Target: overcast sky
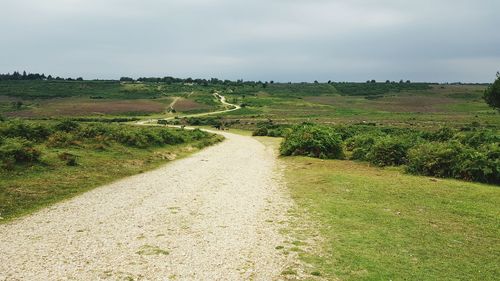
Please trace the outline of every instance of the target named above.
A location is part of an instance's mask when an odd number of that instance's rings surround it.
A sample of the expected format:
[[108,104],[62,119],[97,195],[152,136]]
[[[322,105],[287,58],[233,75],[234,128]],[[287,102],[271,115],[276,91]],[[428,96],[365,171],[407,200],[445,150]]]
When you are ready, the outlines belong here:
[[500,68],[500,0],[244,0],[0,0],[0,72],[11,72],[17,70],[86,78],[118,78],[122,76],[165,76],[256,80],[295,81],[364,81],[368,79],[387,80],[410,79],[414,81],[453,82],[491,82]]

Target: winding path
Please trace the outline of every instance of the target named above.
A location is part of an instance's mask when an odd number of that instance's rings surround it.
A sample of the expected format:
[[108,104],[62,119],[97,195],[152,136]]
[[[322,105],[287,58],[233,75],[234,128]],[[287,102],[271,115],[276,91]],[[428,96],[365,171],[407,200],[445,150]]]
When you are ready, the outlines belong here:
[[[174,116],[163,118],[161,119],[164,120],[172,120],[176,118],[176,117],[181,118],[188,117],[200,117],[219,114],[235,111],[241,109],[241,106],[235,104],[227,103],[226,98],[218,93],[214,93],[213,95],[224,105],[230,108],[218,111],[200,113],[182,116]],[[140,125],[152,124],[156,124],[157,119],[147,119],[149,120],[144,120],[136,122],[134,123]],[[174,101],[177,102],[177,100]]]
[[274,248],[286,240],[279,232],[281,222],[286,221],[286,212],[292,203],[280,182],[280,173],[277,169],[275,154],[254,138],[219,131],[227,139],[222,143],[208,148],[190,157],[172,162],[156,170],[133,176],[93,190],[72,199],[57,204],[31,215],[0,226],[0,280],[219,280],[279,280],[281,272],[288,266],[287,257]]

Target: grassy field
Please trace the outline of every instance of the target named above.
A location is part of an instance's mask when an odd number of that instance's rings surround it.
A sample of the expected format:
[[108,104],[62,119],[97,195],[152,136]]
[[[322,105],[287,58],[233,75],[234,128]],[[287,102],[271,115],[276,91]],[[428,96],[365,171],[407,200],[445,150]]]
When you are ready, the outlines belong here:
[[[223,138],[212,134],[177,129],[163,128],[156,128],[155,131],[164,130],[167,137],[173,140],[170,144],[157,144],[158,140],[149,140],[145,138],[142,130],[150,130],[146,128],[141,128],[128,125],[96,124],[80,125],[83,129],[79,132],[54,131],[44,140],[34,141],[32,137],[33,146],[28,145],[24,148],[19,148],[8,142],[9,138],[20,144],[19,136],[12,136],[13,128],[0,139],[0,218],[0,223],[4,223],[10,219],[26,214],[61,200],[71,197],[112,181],[152,169],[195,152],[206,146],[219,142]],[[18,156],[21,151],[28,153],[35,151],[41,152],[40,158],[32,161],[27,160]],[[54,122],[37,123],[44,128],[54,127]],[[126,132],[120,140],[112,139],[117,133]],[[6,132],[6,125],[0,123],[0,132]],[[18,152],[8,153],[16,148]],[[89,136],[92,132],[96,132],[95,136]],[[33,128],[33,132],[40,131]]]
[[[313,84],[304,85],[288,86],[289,93],[285,94],[279,85],[271,85],[252,94],[248,92],[242,93],[232,92],[226,93],[230,101],[231,98],[247,105],[247,113],[239,112],[234,118],[240,119],[242,124],[254,123],[264,120],[271,119],[279,123],[294,123],[306,121],[313,121],[319,123],[351,124],[356,123],[372,123],[397,126],[433,127],[445,125],[459,126],[473,122],[478,122],[484,125],[499,127],[500,123],[497,112],[488,107],[481,98],[486,86],[478,85],[431,85],[427,88],[419,89],[403,89],[398,92],[387,91],[375,95],[371,94],[370,85],[365,85],[359,90],[355,90],[350,94],[346,92],[341,94],[335,90],[335,85]],[[366,94],[362,94],[364,88],[367,87]]]
[[[356,123],[372,123],[396,126],[436,128],[443,125],[460,126],[474,122],[487,126],[500,127],[500,119],[498,113],[488,107],[481,98],[486,85],[447,85],[412,83],[293,83],[214,85],[201,85],[176,83],[172,84],[151,82],[127,83],[115,81],[0,81],[0,115],[38,118],[68,116],[125,116],[129,115],[162,117],[221,110],[221,104],[211,95],[215,90],[226,96],[229,102],[246,105],[244,109],[224,114],[227,118],[238,121],[242,128],[252,128],[258,122],[271,119],[279,123],[296,123],[306,121],[321,123],[351,124]],[[182,99],[174,106],[176,114],[167,114],[170,103],[176,96]]]
[[[498,187],[465,182],[407,175],[393,168],[378,168],[351,161],[323,160],[301,157],[282,158],[286,168],[286,180],[293,198],[298,206],[295,234],[297,241],[284,250],[298,251],[302,260],[311,266],[307,272],[312,280],[319,275],[328,280],[496,280],[500,274],[499,264],[500,240],[500,191]],[[316,235],[320,236],[316,246],[308,244]],[[303,227],[304,220],[309,222]]]

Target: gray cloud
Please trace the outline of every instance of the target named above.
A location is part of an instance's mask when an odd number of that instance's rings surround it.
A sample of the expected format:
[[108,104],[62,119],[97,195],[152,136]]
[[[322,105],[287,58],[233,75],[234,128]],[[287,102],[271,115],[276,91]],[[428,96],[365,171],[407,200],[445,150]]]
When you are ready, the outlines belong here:
[[410,79],[417,81],[457,81],[478,82],[491,81],[500,66],[500,36],[497,30],[500,20],[496,14],[500,9],[500,2],[496,0],[443,0],[439,1],[363,0],[256,0],[250,1],[232,0],[48,0],[5,0],[0,11],[1,37],[0,72],[24,69],[66,76],[83,76],[87,78],[116,78],[123,75],[144,76],[216,77],[233,79],[295,81],[328,80],[343,81],[386,80]]

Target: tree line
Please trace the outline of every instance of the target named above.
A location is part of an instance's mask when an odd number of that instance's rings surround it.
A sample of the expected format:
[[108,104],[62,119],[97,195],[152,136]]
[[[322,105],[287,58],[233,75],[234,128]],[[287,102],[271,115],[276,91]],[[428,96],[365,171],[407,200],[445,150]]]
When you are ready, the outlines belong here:
[[76,79],[70,78],[63,78],[58,76],[54,77],[51,75],[46,76],[44,73],[40,74],[41,73],[28,73],[24,70],[21,74],[19,71],[14,71],[12,74],[8,73],[4,74],[0,74],[0,81],[11,81],[32,80],[48,80],[69,81],[83,81],[83,77],[74,78]]

